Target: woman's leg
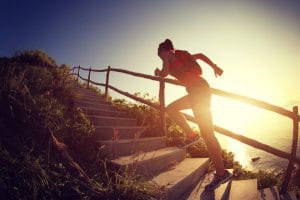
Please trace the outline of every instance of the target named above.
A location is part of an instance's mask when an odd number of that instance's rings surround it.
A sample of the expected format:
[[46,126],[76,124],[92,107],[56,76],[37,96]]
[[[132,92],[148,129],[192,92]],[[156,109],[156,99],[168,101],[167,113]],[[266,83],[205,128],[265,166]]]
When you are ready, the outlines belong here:
[[182,110],[189,109],[191,108],[190,101],[187,95],[173,102],[166,107],[166,111],[171,118],[182,128],[186,135],[186,137],[191,138],[195,135],[193,130],[191,128],[187,122],[186,118],[179,112]]
[[222,153],[220,145],[217,139],[214,134],[213,122],[212,121],[212,116],[210,108],[210,103],[205,103],[205,105],[201,104],[197,104],[192,106],[192,109],[196,120],[199,126],[199,128],[201,132],[201,134],[205,141],[208,149],[209,156],[215,165],[217,175],[222,176],[224,175],[225,171],[225,169],[222,158]]

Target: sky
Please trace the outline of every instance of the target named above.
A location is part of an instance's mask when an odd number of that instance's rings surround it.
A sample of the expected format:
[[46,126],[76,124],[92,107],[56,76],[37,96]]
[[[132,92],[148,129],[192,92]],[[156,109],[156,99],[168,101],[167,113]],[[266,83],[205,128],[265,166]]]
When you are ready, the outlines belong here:
[[[300,62],[299,63],[300,47],[300,2],[287,0],[238,0],[230,0],[226,1],[216,0],[187,0],[183,1],[175,0],[128,0],[50,1],[30,0],[26,1],[6,0],[0,0],[0,7],[0,56],[10,56],[15,51],[30,49],[42,49],[52,57],[60,64],[66,64],[73,66],[91,67],[101,69],[110,66],[153,75],[154,68],[161,67],[161,61],[157,55],[158,44],[167,38],[171,39],[176,49],[185,49],[192,53],[203,53],[225,71],[221,77],[215,78],[212,69],[204,63],[199,62],[203,69],[204,76],[212,87],[236,93],[266,101],[289,109],[300,102],[299,86]],[[136,92],[147,93],[151,96],[158,96],[158,84],[152,81],[147,81],[112,72],[110,84],[132,93]],[[167,85],[166,98],[167,103],[185,94],[185,89]],[[93,74],[92,78],[97,81],[104,82],[104,74]]]

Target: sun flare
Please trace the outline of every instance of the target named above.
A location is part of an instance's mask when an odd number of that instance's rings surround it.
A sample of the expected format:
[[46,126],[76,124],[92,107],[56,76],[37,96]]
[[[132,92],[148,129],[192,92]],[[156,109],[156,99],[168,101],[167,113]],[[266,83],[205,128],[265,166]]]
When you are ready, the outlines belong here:
[[232,100],[219,97],[214,97],[212,100],[212,112],[213,116],[214,124],[221,126],[239,134],[245,135],[247,131],[247,128],[253,125],[252,122],[260,116],[260,113],[257,108],[237,101]]
[[[261,114],[260,110],[252,106],[236,101],[228,99],[216,97],[212,99],[212,111],[214,120],[214,124],[225,128],[238,134],[247,136],[249,132],[249,128],[255,126],[255,121],[260,118]],[[245,144],[240,143],[240,142],[227,137],[221,137],[218,133],[217,136],[223,148],[234,153],[235,160],[239,162],[243,167],[249,167],[249,163],[250,159],[249,153],[247,152]]]

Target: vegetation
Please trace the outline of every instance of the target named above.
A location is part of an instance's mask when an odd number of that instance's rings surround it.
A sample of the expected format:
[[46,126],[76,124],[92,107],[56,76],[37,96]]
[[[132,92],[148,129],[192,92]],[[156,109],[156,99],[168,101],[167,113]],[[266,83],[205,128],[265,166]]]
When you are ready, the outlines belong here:
[[9,58],[0,58],[0,164],[0,196],[5,199],[121,199],[159,199],[162,194],[152,184],[139,181],[135,176],[122,176],[117,172],[109,170],[106,166],[105,157],[102,153],[101,148],[92,142],[94,131],[92,125],[82,112],[73,106],[73,95],[72,86],[73,80],[68,76],[69,67],[65,65],[57,65],[54,60],[42,51],[24,51],[16,54]]

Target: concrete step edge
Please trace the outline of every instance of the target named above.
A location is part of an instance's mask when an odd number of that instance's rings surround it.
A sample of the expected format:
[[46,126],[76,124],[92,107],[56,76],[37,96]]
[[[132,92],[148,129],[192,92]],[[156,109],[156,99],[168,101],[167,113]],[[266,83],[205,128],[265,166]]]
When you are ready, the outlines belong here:
[[144,128],[146,127],[136,126],[93,126],[97,129],[98,128],[105,128],[120,129],[129,129],[140,128]]
[[72,87],[72,89],[76,90],[85,91],[96,93],[95,91],[89,88],[87,88],[75,86],[76,87]]
[[74,101],[79,102],[83,101],[84,102],[100,102],[102,104],[111,104],[109,103],[103,99],[99,97],[100,98],[96,98],[82,97],[75,97]]
[[118,141],[108,140],[98,140],[97,142],[104,144],[120,143],[122,144],[123,143],[127,143],[142,142],[148,141],[148,142],[164,139],[166,139],[166,136],[162,136],[160,137],[146,137],[134,139],[119,139]]
[[[129,120],[136,121],[136,119],[134,118],[118,117],[105,116],[91,115],[87,115],[88,118],[92,118],[103,119],[120,120]],[[100,126],[96,126],[94,127],[98,127]]]
[[182,195],[188,190],[192,187],[196,185],[203,175],[207,172],[209,164],[209,158],[186,158],[171,169],[162,173],[155,177],[151,180],[166,190],[167,198],[171,200],[174,199],[181,199]]
[[82,101],[78,101],[76,100],[74,101],[75,105],[85,105],[87,107],[92,108],[96,106],[107,107],[111,107],[115,109],[115,107],[114,107],[110,104],[108,104],[104,102],[103,103],[101,102],[94,102]]
[[186,152],[184,149],[180,149],[176,147],[165,147],[167,148],[162,148],[157,150],[146,152],[140,152],[137,154],[127,156],[123,156],[115,159],[112,159],[109,163],[118,168],[125,169],[129,169],[135,171],[135,173],[141,174],[145,177],[153,177],[153,175],[157,174],[162,171],[174,164],[181,161],[185,158],[186,154]]
[[85,90],[80,90],[74,89],[73,91],[77,94],[88,95],[95,96],[99,96],[99,98],[101,94],[91,91]]
[[75,106],[79,108],[80,108],[90,111],[94,111],[95,109],[96,113],[98,111],[113,111],[120,112],[120,111],[109,105],[99,104],[92,105],[88,104],[89,105],[85,104],[79,104],[75,102]]
[[82,105],[84,104],[78,105],[80,104],[75,103],[75,107],[83,109],[90,109],[88,110],[95,109],[99,109],[105,111],[118,111],[117,109],[111,106],[101,105]]
[[91,91],[77,90],[76,89],[72,91],[76,94],[74,95],[87,96],[97,97],[104,98],[102,94],[96,93]]
[[212,180],[213,176],[213,172],[209,172],[211,173],[207,173],[199,182],[198,185],[194,188],[192,192],[188,193],[184,198],[185,199],[191,200],[198,199],[205,199],[209,200],[216,199],[226,199],[233,200],[238,199],[253,200],[257,200],[258,196],[257,185],[257,180],[255,179],[241,180],[235,180],[229,181],[221,185],[214,191],[205,191],[204,189],[206,184],[207,185]]
[[139,126],[134,125],[130,126],[95,126],[95,139],[100,140],[110,140],[114,137],[116,137],[120,139],[131,139],[138,137],[145,137],[146,135],[144,134],[147,129],[147,126]]
[[87,111],[94,111],[98,112],[96,111],[100,112],[103,111],[108,112],[121,114],[125,114],[127,113],[122,111],[116,110],[107,110],[99,108],[95,108],[85,107],[81,107]]
[[[117,163],[121,165],[125,165],[132,164],[138,162],[145,162],[149,160],[153,160],[154,158],[162,156],[164,157],[175,152],[181,151],[184,149],[180,149],[176,147],[168,147],[161,149],[145,153],[146,154],[140,155],[136,155],[124,156],[110,161]],[[159,155],[159,151],[162,151],[161,155],[160,153]]]
[[105,151],[112,157],[124,156],[129,155],[147,152],[153,151],[167,147],[166,146],[166,137],[151,137],[153,138],[148,137],[148,138],[127,139],[109,140],[98,140],[99,143],[102,147],[104,151]]
[[106,97],[101,96],[103,95],[88,93],[82,93],[76,92],[75,94],[75,98],[85,98],[98,99],[102,99],[100,100],[106,101],[105,98]]

